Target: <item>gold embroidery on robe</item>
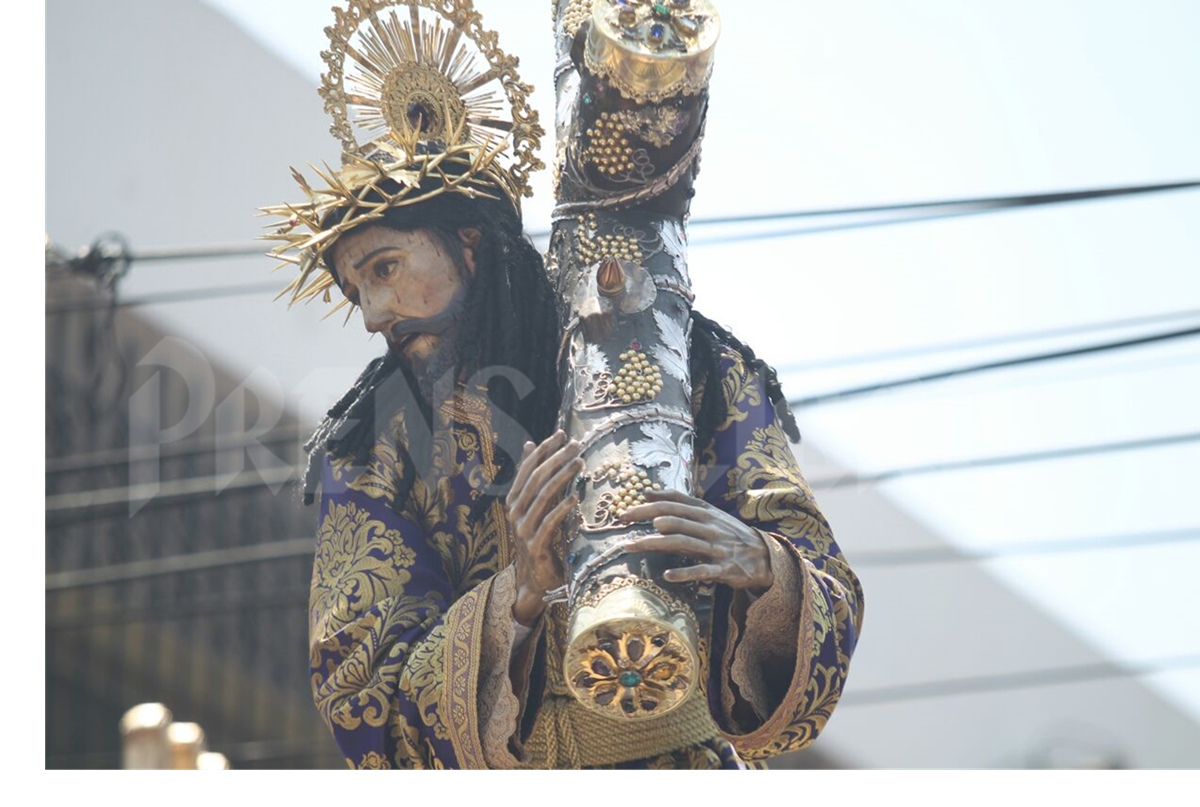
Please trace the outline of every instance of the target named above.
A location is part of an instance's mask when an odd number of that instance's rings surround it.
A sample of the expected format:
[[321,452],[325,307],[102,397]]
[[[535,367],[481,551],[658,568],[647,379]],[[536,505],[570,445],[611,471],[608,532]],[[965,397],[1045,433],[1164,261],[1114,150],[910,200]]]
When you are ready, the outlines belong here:
[[[704,450],[698,453],[697,490],[713,489],[723,480],[726,490],[719,495],[726,509],[748,524],[782,537],[797,563],[805,564],[796,663],[792,685],[774,711],[761,724],[744,734],[722,732],[744,760],[758,760],[801,749],[813,742],[830,717],[841,694],[862,622],[862,588],[837,546],[829,524],[820,511],[767,398],[762,380],[734,351],[722,351],[728,368],[722,386],[729,398],[729,413]],[[774,636],[761,639],[768,645],[779,640]],[[753,642],[755,637],[746,635],[740,641]],[[722,475],[713,478],[718,466]],[[722,691],[722,701],[731,695]],[[735,447],[728,442],[735,435]]]

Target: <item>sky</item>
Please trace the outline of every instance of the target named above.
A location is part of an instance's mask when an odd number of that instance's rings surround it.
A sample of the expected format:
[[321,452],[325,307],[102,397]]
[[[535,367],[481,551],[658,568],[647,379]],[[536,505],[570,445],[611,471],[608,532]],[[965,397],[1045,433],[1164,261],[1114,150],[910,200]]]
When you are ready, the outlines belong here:
[[[1112,1],[860,0],[854,3],[769,2],[720,4],[723,23],[694,217],[704,217],[1200,179],[1199,4],[1180,0]],[[830,364],[865,354],[1200,309],[1200,191],[1184,192],[882,227],[790,236],[777,224],[774,238],[720,242],[730,231],[694,227],[690,259],[700,310],[732,328],[778,369],[790,396],[807,396],[921,372],[1154,332],[1173,325],[1126,328],[885,362]],[[862,473],[938,462],[1200,432],[1200,339],[1189,339],[907,388],[798,410],[800,429],[838,463]],[[883,492],[964,549],[1003,548],[1029,542],[1200,530],[1195,483],[1200,441],[1165,447],[911,477],[881,483]],[[1011,556],[985,562],[988,570],[1055,614],[1114,659],[1133,662],[1200,654],[1200,595],[1192,579],[1200,563],[1200,541]],[[318,82],[329,0],[207,0],[306,77]],[[506,49],[520,56],[543,121],[552,121],[548,4],[476,0]],[[1200,719],[1200,667],[1147,675],[1148,682]],[[546,171],[525,214],[530,230],[544,229],[551,209]],[[821,467],[804,466],[810,480],[824,477]]]

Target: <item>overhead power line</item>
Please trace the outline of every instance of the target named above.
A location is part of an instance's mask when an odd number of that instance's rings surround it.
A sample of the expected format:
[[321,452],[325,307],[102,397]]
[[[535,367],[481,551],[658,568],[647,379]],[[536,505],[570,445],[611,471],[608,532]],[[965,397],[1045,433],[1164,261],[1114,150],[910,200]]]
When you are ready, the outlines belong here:
[[49,316],[85,312],[106,311],[112,308],[125,309],[151,305],[198,301],[245,296],[257,294],[274,296],[279,293],[282,286],[278,283],[259,283],[173,291],[142,295],[138,297],[120,299],[115,301],[105,300],[75,300],[48,306],[45,313]]
[[1185,309],[1176,311],[1019,332],[889,350],[808,361],[777,367],[778,374],[805,372],[833,367],[840,368],[887,362],[974,349],[988,348],[1017,343],[1070,337],[1105,331],[1109,331],[1163,324],[1185,319],[1200,319],[1200,309]]
[[[251,491],[266,486],[281,486],[300,478],[304,469],[283,466],[261,471],[244,471],[232,477],[209,475],[161,482],[54,495],[46,497],[46,511],[51,527],[95,516],[98,511],[135,505],[148,506],[188,501],[205,496]],[[867,474],[850,474],[811,481],[813,490],[826,490],[885,481],[903,477],[1066,458],[1097,454],[1151,449],[1200,441],[1200,432],[1166,436],[961,460],[891,469]]]
[[955,199],[814,210],[701,218],[693,223],[708,225],[723,225],[806,218],[842,216],[943,208],[1012,208],[1067,203],[1199,188],[1200,180],[1185,180],[1176,182],[1125,186],[1032,194],[963,198]]
[[899,478],[1055,460],[1102,454],[1147,450],[1200,442],[1200,432],[1043,450],[901,467],[863,474],[855,473],[815,480],[809,483],[814,490],[828,490],[886,482]]
[[[148,445],[46,458],[46,474],[82,471],[187,456],[196,456],[256,446],[284,445],[305,438],[314,427],[293,426],[267,435],[247,435],[236,438],[222,438],[216,441],[200,440],[179,444]],[[1124,348],[1161,340],[1194,335],[1198,327],[1144,337],[986,363],[868,385],[847,390],[791,400],[788,405],[795,407],[838,401],[864,394],[974,373]],[[1129,327],[1200,315],[1200,309],[1090,324],[1069,328],[1038,331],[995,338],[992,342],[1029,340],[1106,329]],[[845,359],[849,363],[864,363],[900,357],[898,352]],[[949,351],[957,348],[954,344],[915,349],[931,352]],[[964,347],[976,347],[988,340],[959,343]],[[780,373],[797,371],[798,365],[782,369]]]
[[[794,236],[840,229],[873,227],[925,221],[946,217],[1166,192],[1200,187],[1200,179],[1178,182],[1020,195],[970,198],[851,207],[698,218],[689,222],[689,228],[890,213],[916,212],[920,215],[834,225],[797,231],[732,234],[704,240],[704,245]],[[116,255],[112,249],[94,248],[72,258],[56,259],[56,266],[74,267],[82,274],[102,274],[108,262],[118,261],[125,265],[141,262],[164,262],[263,255],[268,247],[261,245],[221,245],[213,247],[187,247],[132,251],[125,247]],[[273,292],[279,288],[258,284],[164,293],[115,302],[118,308]],[[85,301],[47,307],[46,314],[51,315],[106,309],[115,303]],[[539,239],[549,236],[547,231],[530,232],[530,238]]]
[[885,704],[958,695],[978,694],[1051,685],[1087,682],[1115,678],[1129,678],[1200,667],[1200,655],[1181,655],[1134,663],[1100,662],[1017,672],[965,677],[865,689],[848,688],[839,703],[839,708]]
[[[789,406],[793,408],[841,401],[862,395],[982,372],[1099,353],[1199,335],[1200,326],[1190,328],[1111,342],[1001,360],[881,382],[831,393],[826,393],[789,400]],[[201,441],[192,441],[181,445],[143,446],[86,453],[46,459],[46,474],[71,472],[187,456],[195,456],[258,446],[287,444],[303,437],[312,430],[297,426],[269,435],[250,435],[235,439],[225,438],[211,444]],[[71,509],[67,502],[78,501],[80,496],[93,494],[70,493],[47,499],[47,511],[56,508]]]
[[[1186,180],[1177,182],[1124,186],[1033,194],[977,197],[846,207],[693,218],[688,224],[689,230],[698,227],[761,223],[816,218],[829,218],[914,211],[938,211],[931,218],[957,211],[989,212],[1008,209],[1069,203],[1189,189],[1200,187],[1200,180]],[[534,238],[544,238],[550,236],[550,231],[539,231],[529,234]],[[878,222],[882,224],[898,223],[891,219]],[[867,224],[850,226],[872,226]],[[924,220],[916,217],[914,221]]]
[[963,548],[955,546],[943,546],[890,550],[875,550],[855,551],[850,559],[854,568],[889,567],[936,563],[973,563],[1039,555],[1086,552],[1200,542],[1200,527],[1139,533],[1013,542],[986,548]]
[[818,405],[915,385],[992,371],[1107,352],[1192,337],[1200,335],[1200,325],[1148,335],[986,362],[938,371],[850,388],[845,390],[790,399],[788,403],[792,408]]

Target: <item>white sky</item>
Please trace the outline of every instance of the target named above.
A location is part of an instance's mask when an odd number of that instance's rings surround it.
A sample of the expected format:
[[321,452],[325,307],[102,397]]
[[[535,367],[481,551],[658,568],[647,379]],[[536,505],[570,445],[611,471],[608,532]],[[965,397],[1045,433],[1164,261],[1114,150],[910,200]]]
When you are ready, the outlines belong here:
[[[1019,0],[860,0],[854,3],[750,2],[721,2],[724,23],[694,217],[1028,192],[1200,178],[1199,4],[1185,1]],[[712,231],[693,232],[692,265],[700,310],[729,325],[779,368],[836,357],[1200,307],[1200,192],[1180,192],[1128,201],[1109,201],[866,230],[706,246]],[[799,412],[802,431],[838,460],[860,470],[1200,431],[1200,339],[928,385]],[[1195,486],[1200,443],[1174,447],[887,482],[884,492],[965,548],[1200,526]],[[990,560],[987,567],[1117,659],[1142,660],[1200,652],[1199,543],[1180,543],[1135,550],[1115,549]],[[209,0],[315,83],[330,0]],[[523,78],[535,84],[543,122],[552,121],[548,4],[476,0],[507,51],[521,55]],[[807,395],[922,370],[1079,343],[1078,337],[882,365],[782,374],[786,392]],[[1146,678],[1200,719],[1200,671],[1194,668]],[[530,230],[546,229],[550,202],[545,171],[525,219]],[[1084,337],[1085,341],[1130,335],[1127,330]]]

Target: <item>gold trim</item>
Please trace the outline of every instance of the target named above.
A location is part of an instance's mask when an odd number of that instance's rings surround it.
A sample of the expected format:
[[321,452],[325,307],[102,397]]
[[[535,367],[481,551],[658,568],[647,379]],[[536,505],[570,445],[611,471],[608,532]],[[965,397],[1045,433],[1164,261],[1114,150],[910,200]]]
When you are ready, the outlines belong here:
[[[623,4],[607,0],[598,0],[593,5],[585,55],[586,68],[594,75],[608,80],[621,94],[639,104],[657,103],[677,95],[696,95],[707,87],[712,71],[715,45],[720,34],[720,18],[709,0],[691,0],[684,8],[668,0],[658,3],[635,0]],[[662,26],[666,33],[665,45],[656,46],[646,35],[646,31],[653,25]],[[632,28],[622,25],[622,15],[630,15],[638,22]],[[677,24],[677,19],[687,19],[694,29],[687,32]],[[670,11],[666,17],[656,17],[654,9],[663,5]],[[672,42],[679,47],[667,47]]]
[[[813,597],[822,595],[803,561],[803,557],[790,541],[784,538],[789,553],[800,568],[800,585],[803,592],[800,613],[800,633],[797,649],[796,666],[785,698],[776,710],[756,729],[745,734],[735,734],[721,730],[721,735],[733,744],[740,756],[747,759],[771,757],[783,751],[778,747],[782,736],[786,740],[789,729],[795,729],[808,709],[808,686],[814,655],[815,624],[813,610]],[[728,686],[729,669],[727,665],[722,671],[722,686]]]
[[486,610],[484,606],[494,580],[494,576],[458,599],[447,615],[447,645],[444,650],[445,689],[443,693],[446,721],[459,765],[463,769],[487,769],[480,733],[478,701],[480,658],[482,647],[482,634]]

